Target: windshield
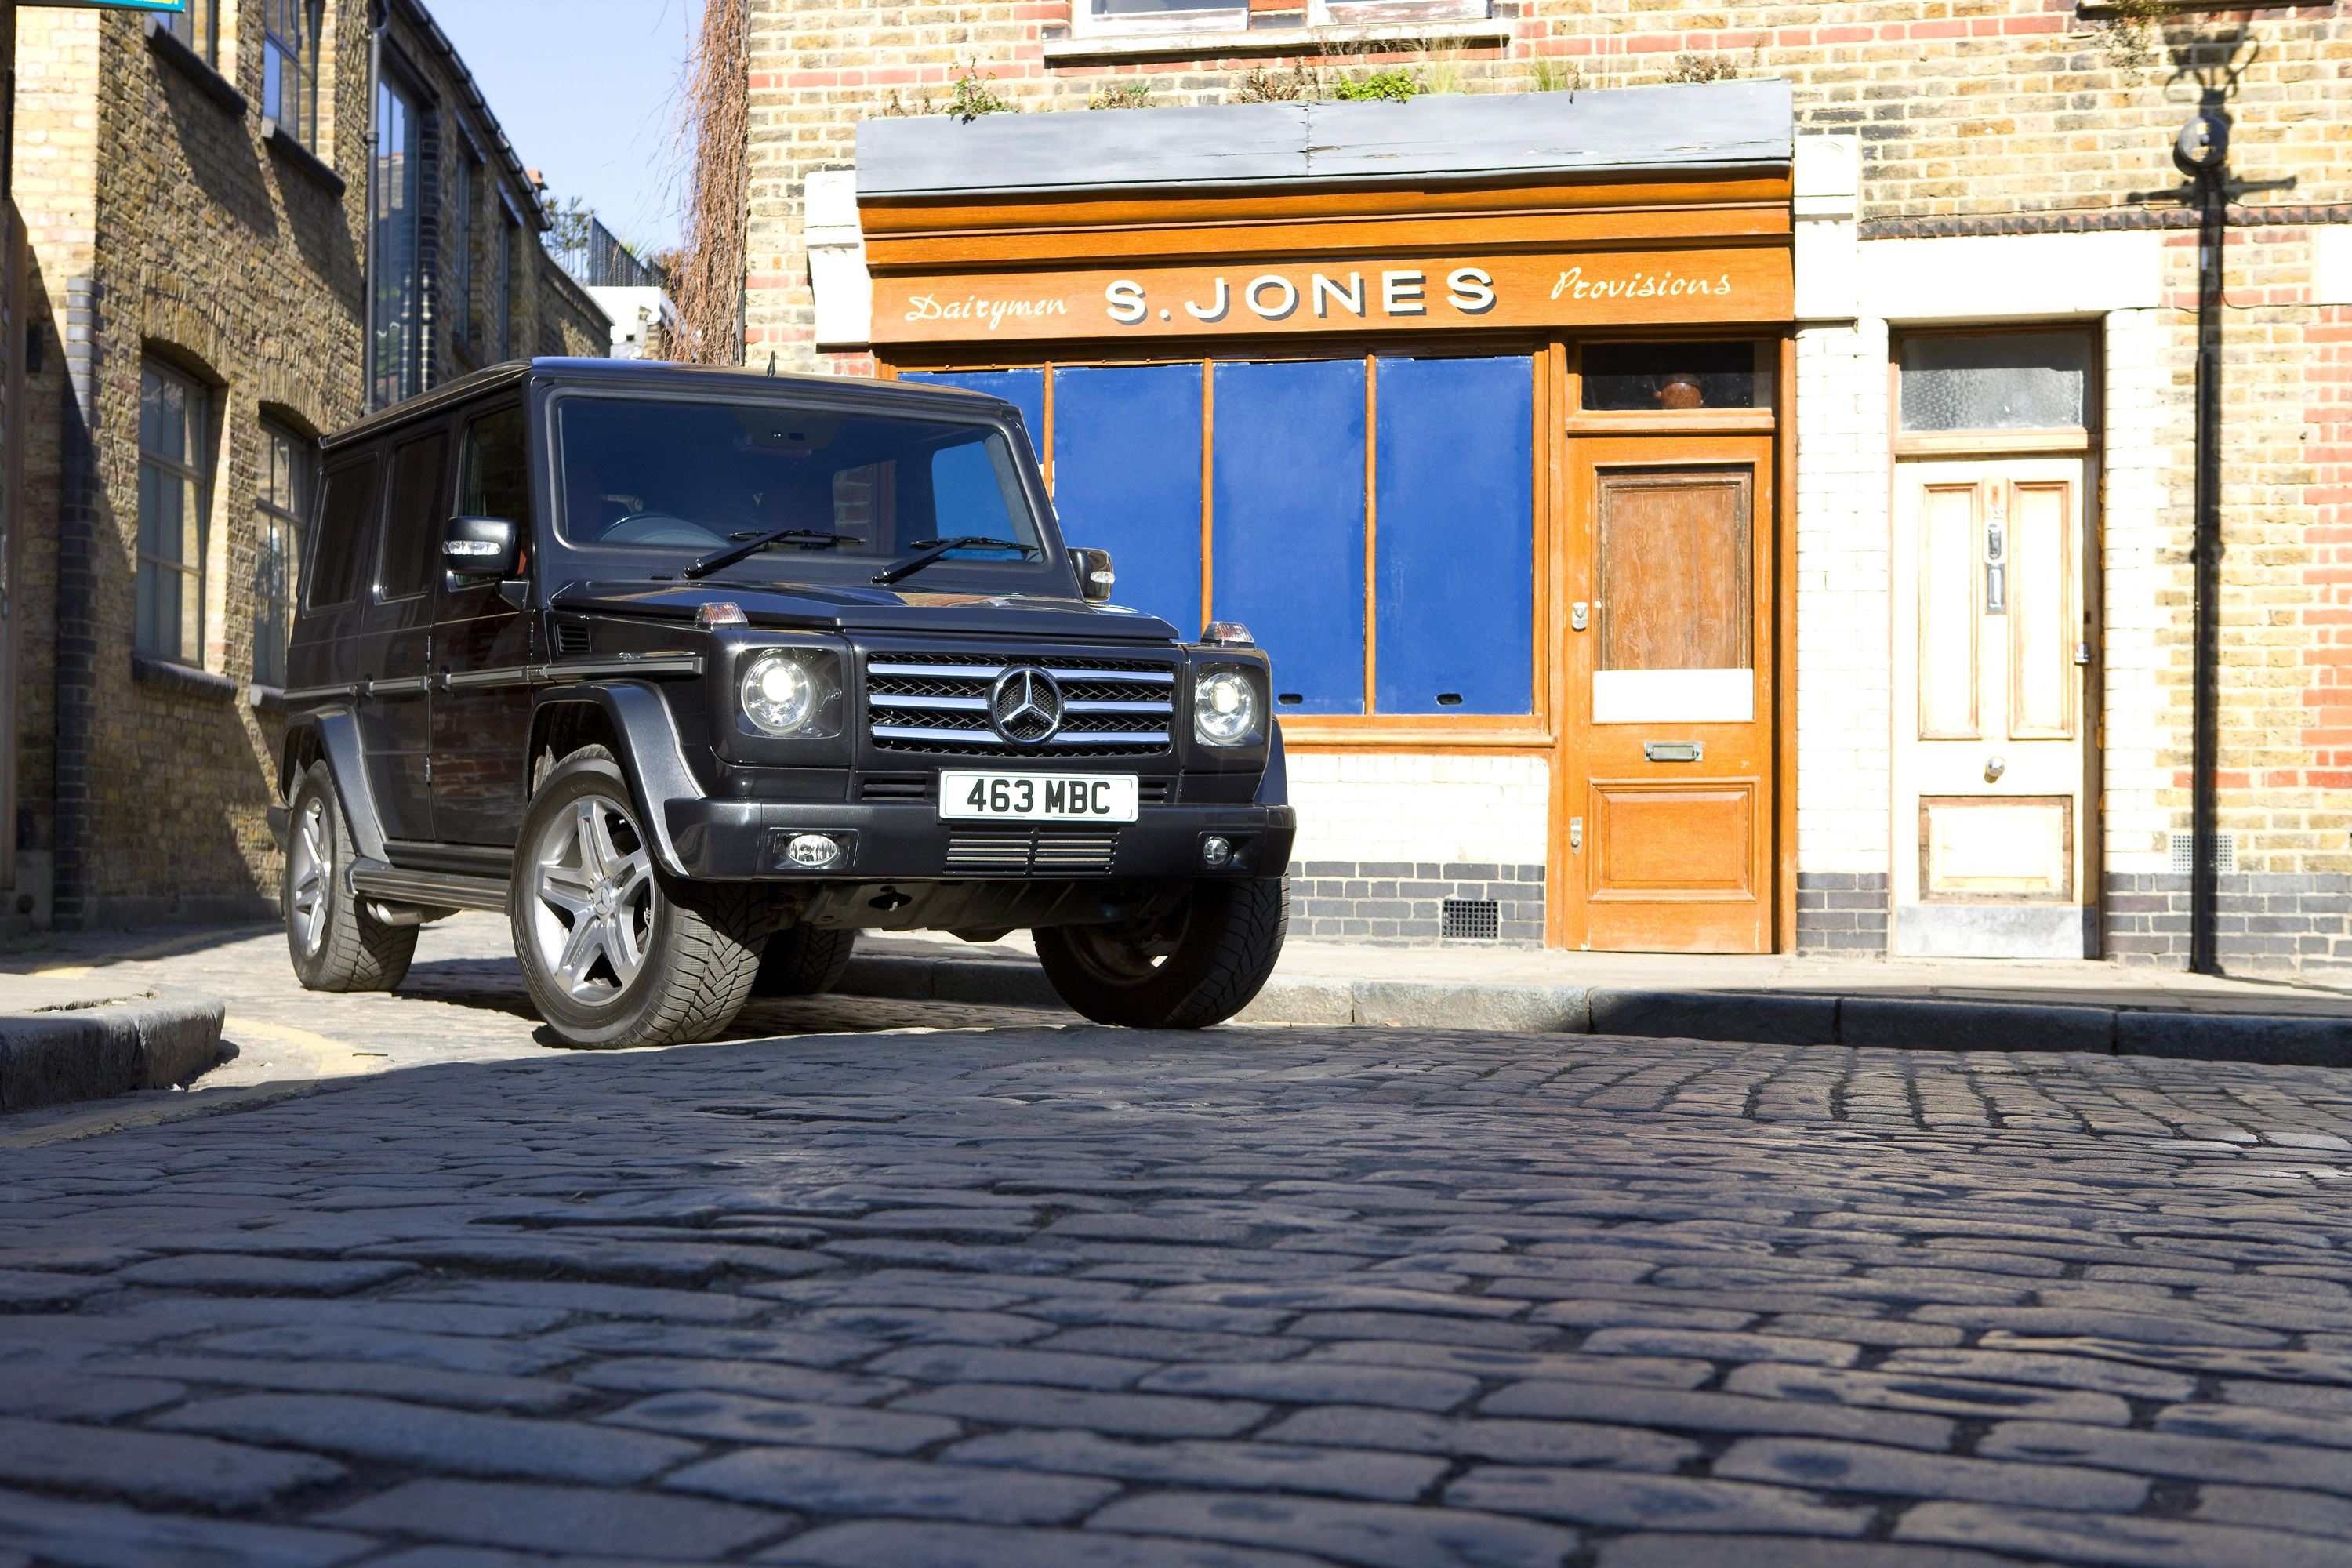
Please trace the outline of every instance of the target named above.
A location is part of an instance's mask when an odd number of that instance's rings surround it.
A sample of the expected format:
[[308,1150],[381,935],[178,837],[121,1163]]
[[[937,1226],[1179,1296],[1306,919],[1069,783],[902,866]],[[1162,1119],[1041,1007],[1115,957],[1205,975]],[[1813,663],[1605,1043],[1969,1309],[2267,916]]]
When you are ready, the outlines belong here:
[[572,547],[636,551],[679,563],[788,529],[794,535],[717,573],[719,577],[774,578],[785,556],[792,578],[865,582],[877,567],[915,554],[928,542],[963,537],[1003,541],[1028,551],[956,549],[915,584],[962,563],[1037,574],[1048,562],[1007,435],[996,425],[794,409],[770,404],[570,397],[558,405],[563,494],[561,537]]

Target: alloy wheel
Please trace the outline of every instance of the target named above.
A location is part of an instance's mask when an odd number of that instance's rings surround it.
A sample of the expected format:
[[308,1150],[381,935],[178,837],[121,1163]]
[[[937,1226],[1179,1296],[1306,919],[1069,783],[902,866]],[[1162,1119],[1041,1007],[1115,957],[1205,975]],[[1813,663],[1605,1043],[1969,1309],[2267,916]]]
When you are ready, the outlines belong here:
[[328,847],[330,835],[323,797],[314,792],[307,798],[296,818],[289,847],[289,919],[293,935],[305,959],[316,955],[324,942],[330,911],[332,858]]
[[546,824],[532,849],[530,929],[542,968],[573,1002],[589,1006],[608,1006],[622,998],[642,972],[653,937],[656,899],[649,854],[628,808],[608,796],[593,793],[577,799]]

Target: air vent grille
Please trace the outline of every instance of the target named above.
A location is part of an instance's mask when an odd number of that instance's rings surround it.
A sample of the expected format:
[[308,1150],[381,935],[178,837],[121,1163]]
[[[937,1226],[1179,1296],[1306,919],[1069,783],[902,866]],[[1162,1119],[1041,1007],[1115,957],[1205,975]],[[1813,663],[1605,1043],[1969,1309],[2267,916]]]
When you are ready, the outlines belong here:
[[554,650],[558,658],[574,658],[593,653],[593,637],[589,626],[574,623],[559,623],[554,629]]
[[1445,939],[1468,940],[1494,940],[1499,936],[1499,906],[1497,900],[1446,899],[1443,900],[1441,936]]
[[1115,858],[1118,832],[1024,831],[963,834],[950,837],[944,867],[947,872],[1002,876],[1071,876],[1108,874]]
[[925,801],[932,798],[937,774],[869,774],[861,782],[860,799],[885,801]]
[[[2169,835],[2169,871],[2178,875],[2194,874],[2195,836],[2192,832],[2174,832]],[[2218,873],[2232,875],[2235,871],[2235,836],[2230,832],[2214,835]]]

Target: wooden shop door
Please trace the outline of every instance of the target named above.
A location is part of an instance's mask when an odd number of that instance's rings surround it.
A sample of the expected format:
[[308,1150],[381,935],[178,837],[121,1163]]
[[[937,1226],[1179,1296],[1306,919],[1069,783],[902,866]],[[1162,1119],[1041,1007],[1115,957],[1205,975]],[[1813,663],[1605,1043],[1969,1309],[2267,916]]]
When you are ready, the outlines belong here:
[[1773,465],[1770,437],[1600,438],[1570,444],[1563,535],[1561,611],[1557,620],[1566,677],[1554,857],[1567,947],[1596,950],[1720,952],[1769,952],[1772,938],[1774,809]]

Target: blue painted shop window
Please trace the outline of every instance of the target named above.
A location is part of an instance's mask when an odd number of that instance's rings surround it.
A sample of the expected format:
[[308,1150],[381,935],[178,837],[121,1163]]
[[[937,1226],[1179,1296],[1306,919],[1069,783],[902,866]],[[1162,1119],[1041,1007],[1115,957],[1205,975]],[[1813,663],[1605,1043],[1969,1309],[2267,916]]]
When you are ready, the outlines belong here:
[[1213,373],[1213,615],[1246,624],[1272,658],[1279,714],[1358,714],[1363,712],[1365,362],[1356,361],[1216,364]]
[[1532,711],[1532,362],[1525,357],[1381,360],[1377,362],[1375,711],[1379,713],[1523,715]]
[[941,383],[1003,398],[1020,409],[1033,450],[1042,448],[1045,429],[1044,411],[1045,390],[1044,371],[1039,367],[990,372],[902,372],[900,380]]
[[1110,551],[1117,576],[1112,602],[1163,617],[1189,639],[1202,627],[1201,537],[1202,368],[1198,363],[1149,366],[1070,367],[1055,370],[1055,503],[1066,544]]

